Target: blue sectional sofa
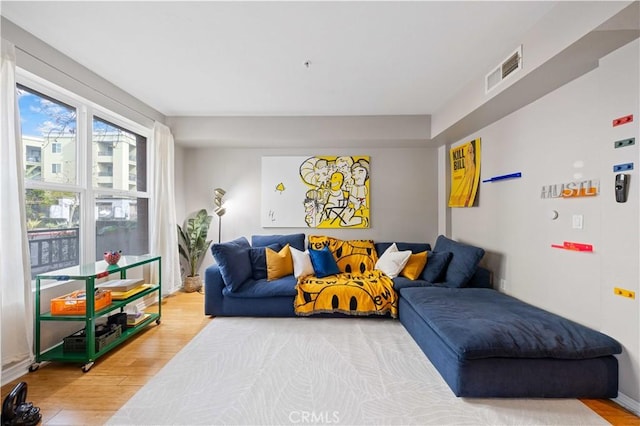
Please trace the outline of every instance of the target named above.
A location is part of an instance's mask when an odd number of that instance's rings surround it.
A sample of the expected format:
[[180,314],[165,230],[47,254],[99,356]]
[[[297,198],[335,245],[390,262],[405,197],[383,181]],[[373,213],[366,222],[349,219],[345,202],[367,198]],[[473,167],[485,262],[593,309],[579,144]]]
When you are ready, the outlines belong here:
[[[255,235],[251,237],[251,245],[243,238],[222,244],[213,244],[212,250],[218,263],[207,268],[205,272],[205,314],[216,316],[250,316],[291,317],[295,316],[293,302],[296,292],[296,278],[292,275],[267,282],[264,262],[264,246],[278,250],[286,244],[299,250],[305,250],[305,234],[291,234],[289,235]],[[396,292],[405,287],[458,286],[463,282],[466,287],[491,288],[491,273],[487,269],[477,266],[483,255],[484,250],[455,242],[441,235],[432,251],[429,243],[396,242],[398,250],[410,250],[414,253],[429,251],[429,261],[420,279],[413,280],[400,276],[393,279]],[[390,242],[374,243],[378,257],[393,243]]]
[[[490,271],[477,266],[484,254],[483,249],[439,236],[433,249],[428,243],[396,243],[399,250],[410,250],[414,253],[428,251],[428,262],[423,272],[417,280],[400,277],[393,278],[394,288],[399,296],[398,303],[399,319],[457,396],[468,397],[544,397],[567,398],[609,398],[618,396],[618,365],[615,356],[623,350],[618,342],[606,335],[493,290]],[[296,292],[296,278],[292,275],[266,282],[264,251],[267,246],[277,251],[286,244],[299,250],[305,249],[305,234],[253,236],[250,244],[243,238],[222,244],[212,245],[212,251],[218,263],[207,268],[205,275],[205,314],[217,316],[295,316],[293,303]],[[381,255],[391,243],[375,243],[376,254]]]

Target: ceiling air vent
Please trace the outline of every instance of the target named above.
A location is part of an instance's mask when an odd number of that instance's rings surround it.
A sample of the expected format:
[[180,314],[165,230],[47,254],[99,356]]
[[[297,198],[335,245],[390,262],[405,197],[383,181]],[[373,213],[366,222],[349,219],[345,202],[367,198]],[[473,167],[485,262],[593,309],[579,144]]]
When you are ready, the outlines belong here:
[[508,58],[490,72],[487,75],[485,79],[485,93],[487,93],[504,81],[506,78],[522,68],[522,46],[519,46]]

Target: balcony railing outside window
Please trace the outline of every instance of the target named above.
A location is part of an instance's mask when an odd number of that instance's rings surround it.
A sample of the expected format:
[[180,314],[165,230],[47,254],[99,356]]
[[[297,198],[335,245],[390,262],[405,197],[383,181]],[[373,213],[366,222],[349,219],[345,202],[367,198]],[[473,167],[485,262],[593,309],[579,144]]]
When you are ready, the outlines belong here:
[[65,228],[46,230],[48,229],[31,230],[27,232],[29,244],[31,264],[31,278],[34,279],[37,274],[44,273],[59,269],[77,265],[79,264],[79,228]]

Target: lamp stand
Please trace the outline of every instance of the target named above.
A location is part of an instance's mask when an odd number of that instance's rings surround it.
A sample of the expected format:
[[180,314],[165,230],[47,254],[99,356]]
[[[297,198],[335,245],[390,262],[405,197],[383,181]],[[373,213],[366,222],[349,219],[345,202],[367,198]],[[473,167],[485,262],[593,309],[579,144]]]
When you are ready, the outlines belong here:
[[221,216],[218,216],[219,225],[218,230],[218,243],[222,242],[221,241]]

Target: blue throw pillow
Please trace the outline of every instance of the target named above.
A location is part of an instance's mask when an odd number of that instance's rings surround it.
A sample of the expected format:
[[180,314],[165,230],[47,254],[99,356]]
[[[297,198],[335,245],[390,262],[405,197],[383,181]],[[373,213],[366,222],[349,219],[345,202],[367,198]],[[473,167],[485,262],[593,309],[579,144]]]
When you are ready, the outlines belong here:
[[309,253],[316,277],[321,278],[332,275],[340,274],[340,269],[339,269],[335,259],[327,246],[322,249],[318,250],[309,249]]
[[437,283],[441,282],[444,274],[443,273],[446,269],[452,257],[452,253],[448,252],[441,252],[429,251],[427,254],[427,262],[422,274],[422,279],[431,283]]
[[247,280],[252,277],[252,269],[250,256],[249,252],[251,247],[246,238],[242,237],[229,242],[214,244],[211,247],[212,254],[220,270],[224,283],[232,291],[236,290]]
[[265,251],[267,247],[277,252],[279,252],[283,247],[279,244],[272,244],[265,247],[251,247],[249,253],[252,269],[252,276],[254,280],[267,279],[267,273],[266,256]]
[[251,238],[251,245],[254,247],[266,247],[272,244],[279,244],[282,248],[287,244],[301,251],[305,250],[305,233],[299,233],[297,234],[275,235],[253,235]]
[[446,270],[443,284],[448,287],[464,287],[474,274],[480,261],[485,253],[484,249],[455,241],[441,235],[437,238],[434,250],[436,252],[452,252],[452,257]]

